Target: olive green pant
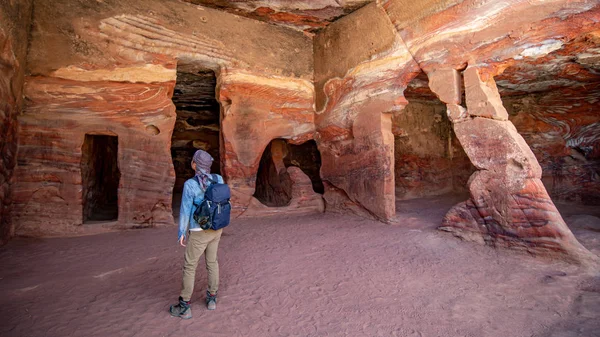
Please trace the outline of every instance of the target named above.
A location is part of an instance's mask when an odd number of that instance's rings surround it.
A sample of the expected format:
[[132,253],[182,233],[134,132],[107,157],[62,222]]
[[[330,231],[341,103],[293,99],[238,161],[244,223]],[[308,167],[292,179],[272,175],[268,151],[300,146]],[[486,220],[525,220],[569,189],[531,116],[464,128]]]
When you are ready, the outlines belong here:
[[180,295],[184,301],[189,301],[192,295],[194,286],[196,270],[200,258],[204,253],[205,257],[206,266],[208,277],[208,290],[212,295],[217,294],[219,282],[219,268],[217,258],[218,245],[222,234],[222,229],[218,230],[190,231],[185,253],[183,271],[183,278],[181,294]]

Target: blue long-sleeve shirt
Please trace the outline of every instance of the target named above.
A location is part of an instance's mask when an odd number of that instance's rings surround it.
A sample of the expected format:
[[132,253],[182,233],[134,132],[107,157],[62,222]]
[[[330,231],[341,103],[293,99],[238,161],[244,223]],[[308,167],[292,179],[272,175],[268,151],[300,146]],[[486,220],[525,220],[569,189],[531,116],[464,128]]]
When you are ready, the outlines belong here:
[[[204,193],[195,177],[194,177],[187,180],[184,185],[179,217],[179,226],[178,239],[186,236],[188,229],[196,228],[200,228],[199,224],[194,220],[193,215],[197,208],[202,202],[204,199]],[[218,183],[224,183],[223,176],[217,175],[218,179],[217,180]]]

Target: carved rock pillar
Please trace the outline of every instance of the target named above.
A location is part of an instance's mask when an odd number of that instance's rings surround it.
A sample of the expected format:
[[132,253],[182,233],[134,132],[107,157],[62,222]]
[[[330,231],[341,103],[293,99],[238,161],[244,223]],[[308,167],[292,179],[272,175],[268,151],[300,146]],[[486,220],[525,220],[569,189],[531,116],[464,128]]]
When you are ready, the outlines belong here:
[[458,139],[477,170],[469,180],[470,199],[455,206],[447,213],[440,228],[461,238],[494,246],[501,246],[525,251],[535,254],[545,254],[562,253],[577,261],[595,259],[575,238],[566,225],[541,182],[541,168],[531,150],[510,121],[502,103],[492,75],[477,67],[468,67],[464,72],[467,109],[461,106],[461,77],[459,72],[453,69],[434,70],[429,72],[430,87],[447,106],[449,116]]

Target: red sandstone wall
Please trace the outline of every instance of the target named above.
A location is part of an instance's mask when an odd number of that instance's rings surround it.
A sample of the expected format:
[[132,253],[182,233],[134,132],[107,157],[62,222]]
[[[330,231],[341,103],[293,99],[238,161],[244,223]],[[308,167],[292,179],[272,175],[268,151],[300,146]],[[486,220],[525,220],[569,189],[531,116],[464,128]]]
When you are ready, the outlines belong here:
[[17,116],[23,107],[22,90],[24,78],[28,35],[30,26],[32,0],[20,0],[16,1],[1,1],[0,6],[0,244],[6,242],[14,232],[9,213],[12,200],[12,188],[13,172],[17,159],[17,131],[18,127]]
[[222,108],[221,130],[223,143],[221,149],[222,167],[228,183],[232,188],[232,198],[234,214],[245,213],[251,205],[260,203],[253,197],[260,160],[265,149],[273,139],[285,139],[294,144],[300,144],[313,138],[315,128],[314,123],[314,90],[310,81],[273,76],[266,78],[235,69],[220,72],[218,93]]
[[[118,136],[118,164],[121,175],[118,193],[119,227],[140,227],[174,223],[171,212],[171,189],[166,187],[173,186],[174,174],[169,147],[171,134],[175,119],[175,109],[170,99],[175,81],[156,83],[122,83],[105,81],[85,82],[45,77],[28,77],[25,91],[28,99],[27,107],[20,117],[20,161],[16,171],[17,180],[13,205],[16,233],[22,235],[53,235],[80,232],[83,219],[81,157],[85,134],[94,134]],[[175,74],[174,64],[165,65]]]
[[[246,211],[251,205],[260,155],[273,138],[287,139],[292,143],[301,143],[312,138],[314,131],[314,89],[312,85],[312,40],[301,33],[229,14],[176,1],[128,0],[109,5],[100,3],[89,6],[67,0],[38,0],[36,4],[28,67],[30,74],[26,86],[27,105],[21,118],[20,142],[23,150],[16,176],[14,214],[18,233],[25,235],[52,235],[98,231],[103,228],[142,227],[173,222],[171,204],[174,175],[170,146],[175,117],[172,97],[177,64],[216,71],[217,79],[216,94],[221,106],[221,172],[231,186],[236,216]],[[119,137],[118,163],[121,175],[118,194],[119,219],[115,224],[82,226],[81,146],[86,133],[114,135]]]
[[173,190],[175,194],[181,194],[185,181],[193,177],[195,173],[190,164],[194,153],[199,149],[205,150],[213,156],[214,160],[211,171],[220,175],[220,106],[216,98],[216,77],[213,71],[209,71],[194,69],[184,69],[183,65],[178,65],[177,80],[172,100],[176,107],[177,116],[172,137],[171,150],[176,177],[176,181]]
[[168,55],[187,64],[199,65],[217,71],[223,66],[241,68],[257,73],[312,79],[312,40],[300,32],[241,17],[228,13],[175,0],[126,0],[109,2],[95,2],[91,4],[69,0],[36,0],[30,53],[28,57],[30,71],[34,74],[46,74],[64,67],[90,64],[98,68],[112,69],[116,64],[150,63],[155,55]]
[[[598,260],[578,243],[557,211],[541,181],[542,171],[533,153],[508,119],[508,114],[502,104],[494,77],[513,64],[537,59],[576,39],[599,29],[600,6],[593,0],[536,2],[522,0],[498,1],[465,0],[450,7],[433,9],[432,14],[413,22],[398,10],[405,0],[389,0],[382,3],[411,54],[428,76],[431,88],[447,106],[457,136],[477,171],[469,180],[470,199],[456,206],[446,215],[441,228],[463,238],[493,245],[522,249],[535,254],[563,253],[579,261]],[[466,106],[461,106],[461,89],[463,78],[456,71],[464,68],[464,83],[466,95]],[[567,69],[565,74],[579,73],[579,67]]]
[[531,148],[542,167],[542,181],[553,199],[590,205],[600,205],[600,151],[600,115],[597,111],[600,97],[600,83],[592,83],[583,88],[572,90],[558,90],[547,93],[505,98],[504,103],[510,115],[510,119]]
[[399,113],[395,115],[392,121],[395,140],[394,148],[396,197],[400,199],[409,199],[455,192],[466,192],[468,178],[475,170],[465,153],[452,129],[452,125],[446,114],[446,106],[440,102],[409,99],[409,104]]
[[[153,167],[154,162],[168,161],[161,149],[168,148],[168,140],[154,142],[140,128],[147,122],[162,122],[168,134],[172,108],[167,105],[175,60],[199,64],[218,73],[218,94],[221,105],[223,174],[231,185],[236,213],[253,214],[255,200],[252,196],[260,156],[271,139],[282,138],[298,144],[314,137],[322,154],[321,175],[326,186],[325,197],[329,210],[350,210],[386,221],[395,216],[394,141],[391,116],[398,115],[407,104],[403,93],[408,83],[423,69],[447,106],[456,135],[478,170],[469,183],[471,198],[447,214],[444,227],[464,237],[474,235],[478,241],[523,248],[535,252],[560,251],[582,256],[586,253],[569,232],[542,185],[541,172],[533,154],[507,119],[493,77],[519,59],[527,58],[597,28],[600,6],[593,0],[537,2],[522,0],[501,1],[424,1],[419,8],[419,16],[407,15],[402,9],[407,0],[376,2],[330,25],[314,39],[314,74],[310,40],[301,34],[209,10],[203,11],[199,25],[197,7],[173,1],[130,0],[109,6],[74,7],[70,1],[38,1],[29,70],[44,76],[29,78],[27,94],[32,100],[23,117],[23,142],[28,146],[15,195],[23,222],[22,233],[52,232],[39,215],[57,209],[69,209],[67,221],[73,226],[78,218],[77,169],[82,125],[105,126],[110,133],[126,134],[123,164],[137,166],[120,171],[128,177],[123,183],[122,224],[151,223],[171,211],[162,207],[172,184],[172,167]],[[456,70],[467,67],[467,110],[461,104]],[[308,187],[306,178],[298,174],[297,181]],[[66,134],[54,138],[47,136],[58,131]],[[159,182],[159,187],[148,188],[148,182]],[[55,223],[56,232],[68,230]],[[455,91],[449,96],[443,88]]]
[[[349,211],[387,221],[395,217],[394,150],[394,137],[392,133],[392,114],[401,110],[406,104],[403,94],[408,82],[418,73],[418,67],[403,44],[393,33],[393,27],[383,9],[375,4],[371,4],[352,14],[333,23],[315,37],[315,87],[317,91],[317,112],[315,119],[317,133],[315,137],[322,156],[321,174],[325,187],[325,199],[329,211]],[[359,23],[369,28],[367,37],[355,26]]]

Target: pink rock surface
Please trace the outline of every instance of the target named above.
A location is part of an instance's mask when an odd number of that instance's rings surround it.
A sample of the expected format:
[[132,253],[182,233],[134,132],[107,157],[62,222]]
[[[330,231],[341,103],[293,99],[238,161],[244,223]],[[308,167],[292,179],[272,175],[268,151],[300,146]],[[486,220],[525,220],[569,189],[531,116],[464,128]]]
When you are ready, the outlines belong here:
[[232,199],[235,214],[240,214],[248,208],[255,190],[256,177],[262,152],[273,139],[287,139],[292,143],[299,144],[313,138],[314,130],[314,90],[308,81],[279,78],[268,78],[231,70],[221,74],[218,96],[222,106],[222,115],[221,128],[223,143],[221,157],[223,161],[222,168],[228,183],[232,189]]
[[426,72],[442,66],[457,69],[464,68],[467,64],[498,64],[512,59],[542,56],[554,48],[560,48],[562,41],[568,41],[588,32],[598,30],[597,24],[600,13],[600,7],[594,0],[583,0],[571,1],[565,0],[533,3],[526,0],[514,0],[501,2],[489,1],[484,3],[476,0],[458,1],[444,1],[436,11],[431,11],[417,20],[405,17],[399,6],[405,0],[388,0],[384,7],[415,59]]
[[[221,146],[222,172],[232,188],[235,215],[254,210],[255,181],[261,155],[270,141],[278,137],[296,145],[315,138],[322,156],[321,178],[325,181],[327,207],[341,212],[351,209],[387,222],[395,218],[394,137],[391,117],[407,106],[404,90],[421,70],[430,75],[431,87],[448,106],[448,113],[466,153],[479,171],[470,182],[472,206],[479,211],[466,224],[491,219],[484,231],[499,239],[524,237],[529,248],[538,234],[544,248],[572,252],[578,249],[551,208],[545,208],[550,200],[539,180],[543,175],[534,155],[509,121],[493,76],[509,68],[502,80],[506,91],[516,94],[534,90],[540,83],[527,81],[549,62],[558,62],[559,74],[576,83],[593,83],[596,54],[586,54],[596,48],[600,6],[593,0],[537,2],[526,1],[428,0],[411,6],[407,0],[389,0],[369,4],[349,17],[335,21],[313,40],[303,34],[180,1],[134,0],[88,7],[68,0],[36,1],[28,64],[31,73],[26,90],[28,105],[21,119],[22,164],[18,170],[14,208],[21,235],[42,235],[81,232],[81,146],[85,133],[119,135],[121,172],[118,226],[131,227],[171,222],[170,205],[173,171],[168,153],[173,122],[172,94],[177,64],[208,68],[218,74],[217,98],[221,104]],[[574,124],[577,134],[563,137],[597,154],[594,113],[586,110]],[[286,15],[281,2],[270,4],[278,10],[272,11],[260,2],[251,2],[255,14],[291,22],[308,18],[293,10]],[[460,68],[464,70],[467,111],[461,104]],[[307,7],[321,9],[324,2],[320,1]],[[512,227],[543,227],[524,231]],[[567,53],[548,55],[564,47]],[[546,219],[537,208],[550,212]],[[535,195],[534,201],[527,202],[527,195]],[[557,118],[551,125],[565,124]],[[456,218],[456,228],[464,225]]]
[[[13,208],[17,234],[38,236],[81,232],[83,218],[81,161],[83,140],[86,134],[118,136],[118,161],[121,174],[118,195],[119,214],[116,227],[150,226],[173,223],[171,208],[171,192],[174,181],[174,174],[169,146],[171,133],[175,120],[173,103],[170,99],[175,82],[152,83],[82,82],[46,77],[28,77],[25,91],[28,101],[26,110],[19,118],[20,126],[20,164],[16,170],[17,182],[14,189],[15,197]],[[161,132],[148,131],[147,126],[153,126]]]
[[[463,74],[464,78],[466,98],[466,102],[470,115],[490,118],[503,121],[508,120],[508,114],[502,103],[496,84],[492,76],[483,72],[482,70],[476,67],[467,67]],[[456,103],[453,101],[450,103]]]
[[[407,103],[402,93],[409,81],[417,75],[417,67],[404,46],[398,43],[393,50],[383,55],[376,61],[366,61],[349,70],[344,79],[333,78],[324,86],[327,99],[324,109],[318,112],[315,119],[317,130],[316,138],[323,160],[321,171],[322,178],[335,188],[340,189],[354,202],[365,208],[372,215],[384,221],[390,221],[395,213],[394,155],[393,151],[394,141],[391,118],[393,113],[401,111]],[[341,205],[345,203],[336,202],[330,206]],[[325,195],[326,200],[335,200]],[[337,200],[342,195],[336,195]]]
[[461,104],[463,91],[462,86],[463,88],[461,73],[455,69],[451,68],[439,68],[431,71],[428,75],[430,89],[437,95],[442,102],[446,102],[448,104],[456,105]]
[[327,0],[267,1],[261,0],[239,1],[199,0],[184,0],[192,3],[224,9],[230,12],[263,21],[299,30],[304,30],[308,32],[325,27],[340,16],[347,14],[374,0],[359,0],[343,1]]
[[553,199],[588,204],[597,204],[600,199],[600,181],[595,178],[600,162],[600,117],[596,113],[597,97],[600,97],[600,83],[591,83],[586,85],[587,91],[581,91],[577,89],[563,89],[529,96],[508,98],[505,103],[511,115],[510,119],[523,137],[531,147],[533,152],[538,159],[543,170],[542,175],[542,180]]
[[32,5],[32,0],[22,0],[3,3],[0,7],[0,246],[8,241],[14,233],[14,225],[10,217],[10,209],[12,202],[12,192],[14,181],[14,169],[17,163],[18,139],[18,125],[17,116],[21,113],[23,104],[23,85],[26,68],[27,43],[23,43],[29,35]]

